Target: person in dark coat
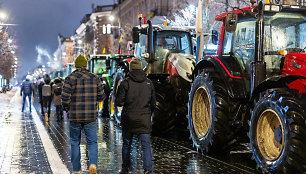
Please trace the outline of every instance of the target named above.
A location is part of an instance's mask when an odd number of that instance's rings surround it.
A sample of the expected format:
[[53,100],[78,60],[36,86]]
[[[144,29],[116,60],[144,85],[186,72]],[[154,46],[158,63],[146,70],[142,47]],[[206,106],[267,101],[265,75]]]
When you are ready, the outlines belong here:
[[115,101],[117,106],[123,106],[121,121],[122,127],[122,137],[123,141],[122,154],[122,169],[120,172],[121,174],[128,173],[130,165],[130,154],[132,139],[134,135],[138,135],[139,139],[140,139],[143,153],[143,168],[145,173],[153,173],[152,162],[152,153],[151,148],[150,135],[152,128],[151,117],[154,111],[156,99],[155,98],[155,92],[153,84],[146,76],[145,72],[142,69],[141,59],[133,59],[130,63],[130,71],[126,78],[122,81],[119,87]]
[[59,121],[63,119],[63,112],[61,100],[61,93],[63,85],[62,81],[63,80],[59,77],[54,80],[54,84],[52,86],[52,92],[53,98],[53,102],[56,108],[57,121]]
[[51,79],[49,75],[47,73],[44,77],[44,85],[42,87],[42,96],[43,108],[47,109],[42,112],[47,111],[43,114],[45,115],[45,119],[47,119],[44,121],[49,121],[51,110],[51,106],[53,95],[52,97],[52,92]]
[[30,77],[28,74],[25,81],[24,80],[21,86],[20,96],[24,96],[23,97],[22,112],[24,112],[25,103],[26,99],[26,97],[28,97],[29,103],[29,109],[31,113],[31,96],[33,92],[33,85],[31,81],[30,82]]
[[42,86],[45,84],[43,79],[42,77],[39,81],[39,83],[37,87],[38,91],[39,98],[39,102],[41,106],[41,114],[44,115],[43,102],[42,90]]

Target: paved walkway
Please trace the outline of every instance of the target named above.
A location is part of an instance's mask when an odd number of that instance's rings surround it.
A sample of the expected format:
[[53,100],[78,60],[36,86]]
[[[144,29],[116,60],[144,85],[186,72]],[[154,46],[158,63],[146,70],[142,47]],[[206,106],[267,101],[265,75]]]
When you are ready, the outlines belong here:
[[16,94],[11,100],[12,101],[7,100],[7,96],[14,94],[16,90],[0,95],[1,100],[0,105],[0,173],[6,173],[10,174],[19,173],[52,173],[44,148],[37,129],[32,117],[30,113],[22,114],[21,111],[21,97],[19,97],[18,92]]
[[[21,114],[21,98],[17,94],[10,103],[4,104],[0,103],[0,108],[3,113],[0,112],[0,173],[68,173],[72,169],[70,161],[69,122],[66,116],[62,122],[56,122],[53,109],[49,123],[44,121],[44,117],[39,113],[40,109],[39,104],[35,100],[32,114],[28,112]],[[153,159],[155,173],[161,174],[184,173],[192,174],[197,173],[201,174],[212,173],[254,173],[254,170],[238,162],[231,164],[206,156],[201,155],[188,146],[164,138],[156,137],[152,137]],[[121,129],[113,121],[106,118],[98,118],[98,146],[99,150],[98,173],[117,174],[121,167],[121,150],[122,146]],[[132,151],[132,170],[130,173],[136,174],[143,173],[140,146],[136,137],[133,142]],[[82,134],[81,147],[82,169],[83,173],[88,173],[88,156],[84,134]]]

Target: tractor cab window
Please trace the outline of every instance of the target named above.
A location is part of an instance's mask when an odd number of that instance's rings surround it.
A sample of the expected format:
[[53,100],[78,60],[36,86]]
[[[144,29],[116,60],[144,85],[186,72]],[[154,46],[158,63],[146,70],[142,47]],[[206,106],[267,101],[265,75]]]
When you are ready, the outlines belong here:
[[164,31],[162,32],[158,32],[156,39],[155,46],[156,53],[157,51],[164,49],[166,53],[167,52],[178,53],[186,55],[190,55],[192,54],[192,50],[190,37],[186,31],[186,33],[184,32],[168,31]]
[[106,64],[105,59],[93,59],[93,73],[98,74],[103,74],[106,70]]
[[137,58],[141,58],[143,54],[149,52],[147,51],[148,45],[148,36],[144,34],[141,34],[139,37],[139,43],[136,44],[136,46],[135,53]]
[[232,52],[234,56],[238,61],[243,69],[244,70],[250,71],[250,67],[249,66],[254,59],[255,47],[255,19],[251,18],[243,20],[241,20],[238,22],[236,30],[234,34],[234,37],[232,45]]
[[232,46],[232,41],[233,33],[231,32],[225,32],[224,37],[223,46],[224,44],[222,51],[222,55],[230,55],[231,50]]
[[224,36],[222,54],[224,56],[229,56],[233,55],[235,59],[236,59],[243,71],[249,71],[250,69],[249,64],[254,60],[255,44],[255,19],[249,18],[250,19],[245,19],[241,20],[237,23],[237,27],[235,32],[231,33],[232,32],[225,32]]
[[282,13],[268,14],[265,17],[264,49],[265,54],[264,58],[266,63],[267,69],[267,75],[279,74],[281,73],[282,63],[284,56],[279,54],[281,50],[286,50],[287,53],[294,52],[305,52],[306,42],[306,17],[305,13],[296,13],[280,12]]

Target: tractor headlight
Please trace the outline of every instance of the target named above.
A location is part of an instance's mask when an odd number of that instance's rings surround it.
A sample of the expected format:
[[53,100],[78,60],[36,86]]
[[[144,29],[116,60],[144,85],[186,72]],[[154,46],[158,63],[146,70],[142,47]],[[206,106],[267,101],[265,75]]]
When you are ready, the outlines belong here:
[[276,12],[280,12],[280,6],[276,5],[265,4],[264,7],[264,11]]

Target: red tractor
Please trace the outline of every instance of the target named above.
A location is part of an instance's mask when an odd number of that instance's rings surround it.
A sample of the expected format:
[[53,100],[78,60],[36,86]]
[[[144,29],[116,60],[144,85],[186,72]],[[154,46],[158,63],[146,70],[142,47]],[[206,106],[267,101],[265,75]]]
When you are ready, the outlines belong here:
[[224,13],[216,16],[216,20],[222,22],[219,38],[219,46],[217,56],[206,56],[197,63],[193,73],[193,80],[189,94],[188,113],[188,126],[192,140],[196,148],[208,152],[219,152],[235,142],[240,135],[247,133],[254,159],[260,169],[265,172],[302,173],[306,172],[306,67],[306,3],[301,1],[289,1],[283,0],[273,4],[264,4],[260,1],[258,5],[241,9],[235,9],[231,12]]

